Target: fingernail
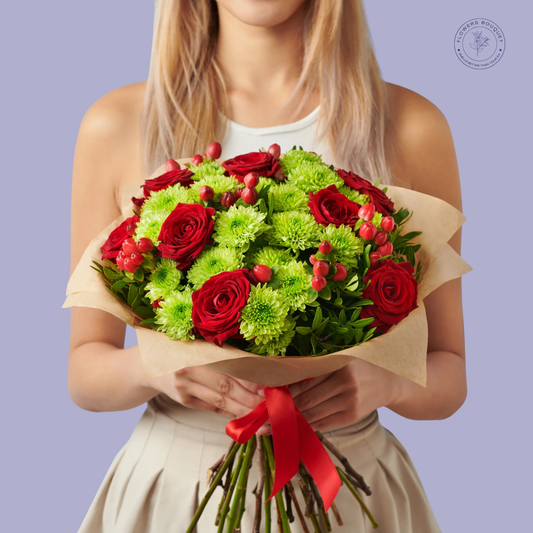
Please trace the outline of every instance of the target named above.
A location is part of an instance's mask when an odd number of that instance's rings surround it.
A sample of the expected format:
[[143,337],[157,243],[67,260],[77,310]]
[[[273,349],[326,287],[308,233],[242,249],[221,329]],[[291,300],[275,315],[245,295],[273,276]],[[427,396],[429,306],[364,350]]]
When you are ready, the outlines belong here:
[[261,388],[257,390],[257,394],[262,397],[265,397],[265,393],[263,388]]

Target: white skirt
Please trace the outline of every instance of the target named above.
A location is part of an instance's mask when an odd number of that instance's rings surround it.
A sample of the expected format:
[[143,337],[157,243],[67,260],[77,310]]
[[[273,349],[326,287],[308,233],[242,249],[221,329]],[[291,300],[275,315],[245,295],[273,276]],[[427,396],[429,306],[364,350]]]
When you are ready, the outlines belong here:
[[[185,533],[199,503],[205,494],[207,470],[227,451],[230,441],[224,430],[229,418],[206,411],[189,409],[173,401],[163,393],[148,402],[147,407],[130,438],[114,459],[77,533]],[[379,525],[378,531],[385,533],[439,533],[440,531],[420,480],[406,451],[399,441],[381,425],[376,411],[364,419],[354,424],[323,432],[326,437],[334,443],[363,477],[372,490],[372,496],[361,495]],[[330,519],[334,532],[367,532],[374,531],[370,522],[346,487],[341,486],[335,502],[345,526],[338,527],[332,515]],[[222,490],[217,488],[198,523],[195,533],[215,533],[218,528],[214,525]],[[254,515],[255,497],[250,493],[258,478],[255,465],[250,471],[245,512],[240,530],[244,533],[251,533]],[[297,518],[291,525],[291,533],[303,533]],[[273,531],[277,528],[275,521],[276,511],[272,505]]]

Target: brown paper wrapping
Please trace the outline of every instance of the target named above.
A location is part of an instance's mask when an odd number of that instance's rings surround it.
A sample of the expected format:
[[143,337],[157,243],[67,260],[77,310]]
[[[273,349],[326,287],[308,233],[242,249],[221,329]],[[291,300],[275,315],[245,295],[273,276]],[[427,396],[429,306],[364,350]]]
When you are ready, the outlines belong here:
[[[114,315],[135,328],[145,373],[150,378],[193,366],[206,365],[228,375],[274,387],[292,383],[339,369],[356,357],[381,367],[421,385],[426,386],[426,369],[428,330],[423,298],[448,281],[473,270],[447,242],[467,219],[454,207],[441,199],[405,188],[388,185],[387,194],[398,207],[404,207],[413,213],[403,232],[423,231],[413,242],[422,244],[417,256],[422,262],[421,279],[419,285],[418,308],[382,336],[371,339],[363,344],[324,356],[294,357],[267,357],[253,354],[228,345],[221,348],[202,339],[186,342],[174,341],[162,333],[140,326],[138,317],[107,289],[101,276],[89,266],[93,260],[101,262],[100,248],[111,231],[132,214],[131,196],[140,196],[142,182],[126,185],[123,191],[122,204],[123,214],[96,236],[86,249],[68,283],[64,308],[76,306],[96,308]],[[163,173],[163,167],[159,167],[150,177],[155,177]]]

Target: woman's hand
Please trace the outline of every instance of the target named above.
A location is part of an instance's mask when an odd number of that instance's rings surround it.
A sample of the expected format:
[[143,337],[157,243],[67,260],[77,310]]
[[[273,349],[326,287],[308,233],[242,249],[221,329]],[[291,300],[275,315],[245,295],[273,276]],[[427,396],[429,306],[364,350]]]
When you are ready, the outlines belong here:
[[363,418],[378,408],[390,404],[394,398],[394,374],[375,365],[359,359],[354,359],[351,363],[334,372],[317,377],[309,381],[304,381],[290,386],[289,390],[294,398],[295,406],[299,409],[315,431],[327,429],[331,427],[351,424]]
[[264,400],[263,386],[254,383],[233,378],[204,366],[186,368],[176,372],[154,378],[147,378],[147,386],[166,394],[175,401],[189,408],[207,410],[233,418],[244,416]]

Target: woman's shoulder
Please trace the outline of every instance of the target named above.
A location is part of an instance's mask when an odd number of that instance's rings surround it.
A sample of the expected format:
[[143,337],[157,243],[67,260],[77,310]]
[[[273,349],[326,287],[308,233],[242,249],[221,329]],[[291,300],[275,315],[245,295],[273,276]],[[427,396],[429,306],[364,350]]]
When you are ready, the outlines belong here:
[[390,142],[388,155],[392,171],[394,184],[412,189],[441,198],[461,209],[459,175],[454,144],[450,126],[442,110],[429,99],[410,89],[387,82],[389,113]]

